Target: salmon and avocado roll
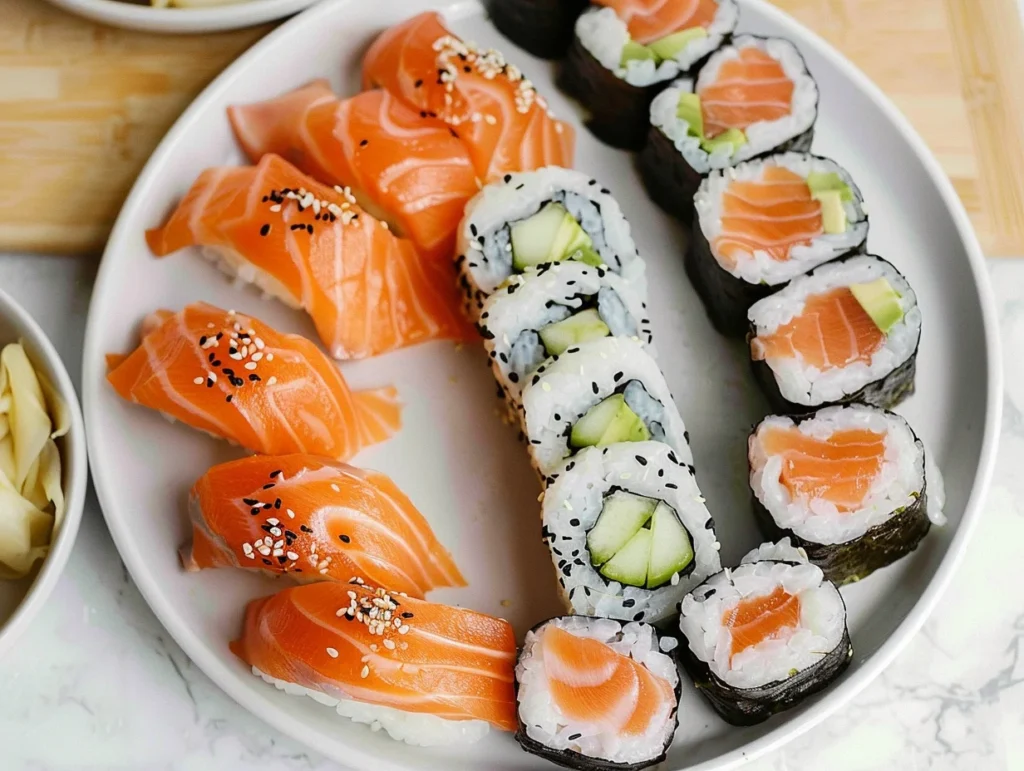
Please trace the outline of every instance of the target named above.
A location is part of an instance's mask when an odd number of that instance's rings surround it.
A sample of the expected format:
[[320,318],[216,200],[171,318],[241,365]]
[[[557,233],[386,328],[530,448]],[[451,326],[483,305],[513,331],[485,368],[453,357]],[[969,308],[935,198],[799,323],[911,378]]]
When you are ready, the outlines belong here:
[[576,22],[573,42],[558,74],[558,85],[582,105],[588,115],[587,126],[599,140],[615,147],[638,150],[643,146],[648,129],[648,114],[652,99],[673,79],[696,71],[704,60],[730,38],[737,23],[739,12],[736,0],[683,0],[668,2],[645,0],[595,0]]
[[541,265],[574,260],[593,266],[601,273],[609,271],[620,276],[631,292],[642,301],[646,301],[645,265],[638,252],[628,223],[611,191],[594,178],[580,172],[558,167],[549,167],[533,171],[508,175],[481,190],[468,204],[458,232],[457,265],[467,314],[474,320],[478,318],[485,300],[496,291],[516,292],[522,274]]
[[836,586],[826,578],[820,568],[808,562],[806,554],[786,541],[767,543],[745,556],[738,567],[717,573],[682,600],[679,625],[682,635],[677,656],[697,687],[724,720],[734,725],[754,725],[797,705],[813,694],[824,690],[840,676],[852,660],[853,650],[849,635],[845,604]]
[[572,40],[575,21],[588,4],[588,0],[483,0],[491,20],[501,33],[518,46],[533,55],[545,59],[558,59],[564,56]]
[[551,475],[554,481],[545,490],[542,508],[543,536],[550,550],[565,607],[572,613],[632,621],[659,622],[678,613],[678,606],[685,594],[721,569],[718,541],[712,520],[692,472],[666,444],[651,441],[619,444],[582,450]]
[[873,255],[861,255],[823,265],[808,275],[794,280],[785,288],[755,303],[748,312],[750,354],[755,377],[778,414],[805,414],[825,406],[858,402],[889,410],[913,392],[917,353],[921,332],[922,318],[915,294],[906,279],[888,262]]
[[747,311],[754,302],[783,288],[789,281],[829,261],[864,252],[870,226],[861,194],[850,173],[830,159],[799,153],[786,153],[740,164],[730,169],[713,172],[703,180],[695,197],[693,227],[685,255],[686,270],[716,329],[729,336],[742,337],[747,333]]
[[522,389],[539,366],[550,357],[560,355],[574,345],[606,337],[637,337],[654,356],[651,325],[646,313],[646,305],[616,273],[575,260],[544,264],[523,273],[514,293],[498,291],[486,300],[477,323],[496,378],[511,408],[518,412]]
[[564,616],[545,621],[527,633],[516,668],[518,723],[516,738],[524,750],[564,767],[589,771],[639,771],[664,761],[678,724],[680,680],[674,661],[667,653],[679,644],[675,637],[661,637],[649,624],[578,616]]
[[749,439],[750,482],[756,515],[765,534],[772,539],[788,537],[837,585],[857,581],[913,551],[935,522],[942,522],[943,487],[936,468],[926,461],[925,447],[905,420],[898,415],[865,405],[826,408],[803,420],[771,415],[759,425]]
[[652,199],[668,212],[689,223],[693,197],[704,175],[765,155],[788,151],[809,152],[818,109],[818,88],[796,46],[784,39],[743,35],[711,56],[695,78],[682,78],[657,95],[650,105],[648,138],[638,161],[642,178]]
[[307,696],[351,720],[388,733],[394,739],[418,746],[454,745],[478,741],[493,728],[504,731],[516,730],[515,674],[516,646],[514,631],[507,621],[470,610],[423,601],[367,584],[357,578],[348,583],[323,582],[285,589],[271,596],[254,600],[247,605],[241,636],[230,648],[261,679],[290,695]]

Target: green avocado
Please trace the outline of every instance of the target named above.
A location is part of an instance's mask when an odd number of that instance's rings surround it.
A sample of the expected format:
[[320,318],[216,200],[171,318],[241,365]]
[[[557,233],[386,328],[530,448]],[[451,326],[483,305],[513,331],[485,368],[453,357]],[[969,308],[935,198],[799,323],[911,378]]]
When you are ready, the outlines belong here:
[[640,61],[649,60],[656,61],[657,57],[654,51],[645,45],[630,40],[623,46],[620,62],[620,67],[626,67],[629,61]]
[[844,182],[839,174],[835,172],[812,172],[807,176],[806,181],[814,198],[826,191],[838,191],[842,202],[854,200],[852,189]]
[[553,323],[539,330],[539,335],[547,353],[551,355],[561,355],[568,348],[573,345],[605,337],[610,334],[610,329],[601,318],[597,310],[593,309],[587,309],[558,322]]
[[827,234],[838,234],[847,231],[848,219],[841,197],[841,193],[837,190],[828,190],[818,193],[814,198],[820,202],[823,224],[823,231]]
[[708,36],[707,31],[702,26],[682,30],[664,37],[651,43],[647,46],[661,60],[673,59],[688,46],[691,42]]
[[657,506],[657,501],[622,491],[617,491],[606,498],[600,515],[594,527],[587,535],[587,545],[593,565],[600,566],[616,555],[651,518]]
[[704,133],[703,122],[703,116],[700,96],[694,93],[687,93],[685,92],[680,95],[676,116],[688,123],[688,134],[702,138]]
[[650,439],[650,433],[643,421],[626,403],[623,394],[613,394],[592,407],[575,423],[570,434],[570,445],[575,448],[591,446],[605,446],[621,442],[644,441]]
[[900,303],[900,296],[884,277],[870,282],[850,285],[850,289],[856,299],[879,329],[886,334],[898,323],[902,320],[904,313]]
[[727,145],[731,145],[731,152],[735,153],[737,149],[748,141],[744,132],[737,128],[730,128],[713,138],[702,138],[701,146],[706,152],[711,153],[720,147]]
[[694,559],[694,552],[689,535],[673,509],[662,501],[652,515],[651,524],[652,541],[647,574],[647,588],[652,589],[670,581],[673,575],[682,571]]
[[592,265],[601,265],[603,261],[594,249],[592,240],[575,219],[561,204],[552,202],[530,217],[513,224],[511,228],[511,241],[513,256],[513,266],[518,272],[539,264],[575,258]]
[[633,586],[643,586],[647,580],[648,566],[652,540],[652,530],[641,528],[632,537],[614,556],[600,568],[600,572],[609,579]]

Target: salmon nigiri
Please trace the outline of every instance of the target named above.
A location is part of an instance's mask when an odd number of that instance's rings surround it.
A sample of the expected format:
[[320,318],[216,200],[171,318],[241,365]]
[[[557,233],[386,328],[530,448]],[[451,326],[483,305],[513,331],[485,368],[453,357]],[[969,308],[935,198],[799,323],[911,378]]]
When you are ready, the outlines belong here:
[[359,208],[350,192],[318,184],[278,156],[266,154],[257,166],[215,168],[203,172],[164,226],[146,232],[147,243],[158,257],[191,246],[200,246],[228,272],[243,277],[292,306],[307,310],[332,356],[339,359],[363,358],[433,339],[471,339],[471,331],[461,315],[452,266],[422,259],[411,242],[396,237],[385,225]]
[[266,681],[291,694],[312,696],[319,703],[335,707],[340,715],[384,729],[396,739],[419,745],[435,745],[478,740],[493,726],[501,730],[515,729],[514,665],[517,647],[510,623],[474,611],[417,600],[366,585],[357,579],[351,583],[324,582],[291,588],[248,604],[241,639],[231,645],[233,652]]
[[301,581],[363,579],[420,598],[433,588],[466,585],[463,577],[421,513],[389,477],[377,471],[364,470],[316,456],[295,454],[282,456],[255,456],[214,466],[194,485],[189,503],[194,536],[182,559],[187,570],[217,567],[239,567],[289,575]]
[[188,425],[262,454],[313,453],[344,461],[363,448],[387,439],[400,428],[400,408],[394,387],[351,392],[338,367],[311,342],[300,336],[281,334],[253,317],[198,302],[177,313],[161,310],[143,326],[144,336],[139,347],[127,356],[110,355],[108,380],[122,398],[155,409]]
[[364,61],[363,78],[365,87],[380,87],[428,116],[436,116],[453,128],[469,149],[477,175],[484,184],[492,182],[506,174],[549,166],[572,167],[574,136],[571,126],[551,117],[546,103],[519,68],[507,62],[500,52],[482,49],[461,40],[445,27],[439,13],[424,12],[384,32],[372,45]]
[[466,203],[479,189],[467,148],[441,119],[426,117],[384,91],[368,91],[346,100],[337,99],[326,80],[319,80],[283,96],[260,103],[231,107],[228,111],[235,134],[253,163],[269,153],[280,155],[317,180],[333,185],[349,186],[358,203],[389,224],[393,233],[411,239],[425,257],[451,261],[456,230]]

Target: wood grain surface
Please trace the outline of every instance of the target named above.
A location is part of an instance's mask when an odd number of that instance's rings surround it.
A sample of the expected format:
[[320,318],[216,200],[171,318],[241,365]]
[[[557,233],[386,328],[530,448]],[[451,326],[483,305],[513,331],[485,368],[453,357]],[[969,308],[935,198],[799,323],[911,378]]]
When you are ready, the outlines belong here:
[[[272,27],[201,36],[160,36],[102,27],[57,10],[41,0],[0,0],[0,181],[0,250],[98,255],[127,191],[150,153],[177,116],[217,73]],[[879,84],[916,127],[948,173],[971,216],[988,255],[1024,254],[1024,93],[1018,83],[1024,68],[1024,40],[1014,0],[776,0],[776,4],[825,37]]]

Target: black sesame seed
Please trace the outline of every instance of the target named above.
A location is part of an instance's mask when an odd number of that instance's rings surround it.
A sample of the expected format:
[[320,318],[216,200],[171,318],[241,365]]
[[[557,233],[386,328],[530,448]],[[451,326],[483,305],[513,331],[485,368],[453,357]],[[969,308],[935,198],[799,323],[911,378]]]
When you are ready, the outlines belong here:
[[306,226],[304,225],[306,224],[293,224],[290,226],[290,230],[294,231],[299,230],[304,230]]
[[261,380],[261,378],[256,374],[254,373],[249,375],[249,380],[252,382],[257,382]]
[[350,536],[342,534],[343,535],[339,535],[339,538],[342,542],[347,544],[351,542],[351,540]]
[[269,559],[264,558],[262,561],[264,564],[269,566],[273,564],[272,563]]
[[678,485],[674,483],[668,482],[669,483],[665,483],[665,487],[671,489],[678,489]]
[[520,183],[522,184],[517,185],[515,189],[518,190],[524,189],[525,183]]
[[644,616],[644,611],[640,611],[633,617],[633,621],[637,621],[638,622],[642,620]]
[[599,394],[599,387],[597,383],[593,381],[592,386],[592,390],[595,395]]
[[569,522],[570,526],[574,527],[578,527],[580,524],[580,520],[577,518],[572,518]]
[[414,86],[416,88],[421,88],[423,84],[423,79],[419,79],[415,81]]
[[230,395],[227,395],[225,400],[228,404],[229,403],[232,401],[233,396],[229,394]]
[[261,512],[261,508],[256,507],[251,509],[250,514],[254,516],[260,513]]
[[684,430],[684,432],[683,437],[685,442],[689,443],[690,439],[690,436],[688,430]]
[[579,733],[569,735],[568,740],[570,741],[574,741],[578,739],[583,735]]
[[303,524],[299,527],[302,532],[309,533],[313,532],[312,529],[307,526]]
[[609,189],[605,188],[601,188],[601,193],[604,194],[610,194],[611,192]]
[[510,182],[512,178],[511,174],[505,174],[503,179],[504,179],[505,184],[506,183]]
[[275,478],[283,473],[283,470],[278,469],[279,470],[272,471],[269,475],[271,479]]
[[314,228],[312,224],[307,224],[306,227],[307,231],[309,234],[313,234],[314,230]]
[[642,466],[646,466],[648,462],[647,459],[640,455],[635,455],[635,458],[638,463]]
[[276,485],[273,483],[269,483],[265,485],[264,484],[263,489],[266,490],[273,488]]
[[367,139],[364,139],[360,141],[360,146],[364,147],[368,145],[369,143]]
[[264,503],[262,509],[267,510],[273,509],[273,504],[268,502],[269,503]]
[[282,502],[280,498],[277,498],[274,503],[274,508],[276,509],[280,509],[281,507]]
[[508,374],[509,380],[513,383],[517,383],[519,379],[519,377],[515,372],[511,372]]
[[403,612],[401,615],[402,618],[407,618],[405,619],[413,618],[414,614],[411,612]]
[[628,608],[632,608],[635,604],[635,599],[630,598],[628,599],[624,599],[622,603],[623,607]]
[[664,475],[664,469],[658,469],[658,475],[659,477],[663,477]]
[[260,230],[260,236],[267,236],[270,231],[270,224],[263,224]]

